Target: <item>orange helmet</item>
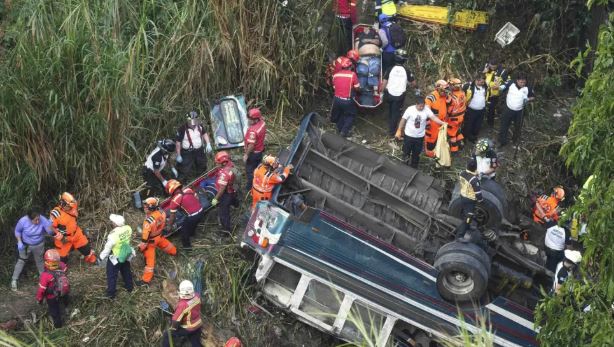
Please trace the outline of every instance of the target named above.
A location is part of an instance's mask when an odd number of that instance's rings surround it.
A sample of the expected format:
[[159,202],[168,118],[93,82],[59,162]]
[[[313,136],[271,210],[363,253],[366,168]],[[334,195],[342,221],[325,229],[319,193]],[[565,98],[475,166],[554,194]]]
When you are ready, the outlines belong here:
[[274,168],[278,166],[279,164],[278,159],[274,156],[270,155],[266,155],[262,160],[263,164],[267,165]]
[[448,83],[452,85],[458,85],[462,84],[461,80],[457,78],[453,78],[449,79]]
[[182,185],[179,181],[172,179],[168,181],[165,188],[166,188],[167,193],[172,195],[176,190],[182,186]]
[[448,88],[448,82],[447,82],[444,80],[439,80],[435,82],[435,88],[438,89],[443,89]]
[[353,65],[352,61],[349,58],[345,57],[341,57],[340,60],[340,65],[342,69],[348,69],[352,67]]
[[159,199],[154,197],[150,197],[146,199],[145,199],[143,203],[143,206],[148,209],[151,210],[156,209],[159,205]]
[[65,208],[67,207],[71,209],[76,207],[77,206],[77,202],[73,195],[67,192],[65,192],[61,194],[59,198],[61,207]]
[[240,340],[236,337],[232,337],[225,343],[224,347],[242,347],[242,344]]
[[553,194],[554,196],[557,200],[562,201],[565,199],[565,192],[563,187],[561,186],[555,186],[557,187],[553,188]]
[[360,56],[358,51],[354,49],[351,50],[346,53],[346,57],[355,63],[359,60]]
[[44,254],[44,260],[45,266],[47,269],[54,270],[58,268],[60,260],[60,256],[59,252],[55,249],[48,249]]
[[262,116],[261,112],[259,108],[251,108],[248,112],[248,118],[254,119],[258,119],[262,118]]
[[225,163],[230,161],[230,157],[227,151],[221,151],[216,154],[214,159],[215,163],[220,164]]

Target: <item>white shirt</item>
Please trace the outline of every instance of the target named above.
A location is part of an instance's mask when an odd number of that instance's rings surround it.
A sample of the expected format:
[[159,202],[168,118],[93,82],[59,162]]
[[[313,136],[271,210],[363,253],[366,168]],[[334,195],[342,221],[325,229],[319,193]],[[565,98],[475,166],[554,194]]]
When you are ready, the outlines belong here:
[[525,104],[528,100],[529,89],[526,86],[522,88],[518,89],[515,83],[512,83],[509,88],[506,100],[506,104],[509,109],[515,111],[519,111],[523,109]]
[[404,67],[397,65],[392,68],[389,73],[388,80],[388,84],[387,82],[386,88],[389,94],[393,96],[401,96],[406,91],[408,79],[407,73]]
[[482,110],[485,108],[486,104],[486,89],[484,86],[480,87],[476,85],[474,91],[473,91],[471,100],[468,106],[470,108],[474,110]]
[[[193,149],[197,149],[202,148],[203,143],[202,138],[202,134],[199,129],[199,126],[194,129],[187,127],[183,137],[181,145],[183,149],[189,149],[192,147]],[[188,132],[192,142],[192,146],[190,146],[190,142],[188,138]]]
[[434,116],[434,115],[430,108],[425,106],[422,111],[418,111],[415,105],[414,105],[407,108],[402,117],[406,122],[404,132],[405,135],[411,137],[416,138],[425,137],[425,132],[426,122],[429,116]]
[[491,170],[492,168],[491,166],[492,162],[491,158],[479,156],[476,155],[477,171],[480,175],[492,178],[493,177],[495,177],[495,172],[489,173],[485,173]]
[[545,246],[551,249],[559,251],[565,249],[565,237],[566,239],[565,230],[561,227],[556,225],[547,229],[545,237]]
[[145,163],[145,167],[153,171],[157,170],[161,171],[165,166],[168,156],[168,155],[163,152],[158,146],[148,156]]

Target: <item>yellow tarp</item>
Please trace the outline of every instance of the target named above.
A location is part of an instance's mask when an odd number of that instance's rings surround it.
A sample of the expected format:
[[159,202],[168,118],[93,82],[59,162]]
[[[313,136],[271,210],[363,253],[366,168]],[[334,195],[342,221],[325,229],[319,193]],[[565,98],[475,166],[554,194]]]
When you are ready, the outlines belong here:
[[483,11],[463,10],[457,11],[451,24],[449,21],[448,15],[449,11],[447,7],[423,5],[403,5],[398,7],[397,16],[413,20],[444,25],[449,25],[456,27],[473,30],[477,29],[478,25],[483,24],[488,24],[488,13]]

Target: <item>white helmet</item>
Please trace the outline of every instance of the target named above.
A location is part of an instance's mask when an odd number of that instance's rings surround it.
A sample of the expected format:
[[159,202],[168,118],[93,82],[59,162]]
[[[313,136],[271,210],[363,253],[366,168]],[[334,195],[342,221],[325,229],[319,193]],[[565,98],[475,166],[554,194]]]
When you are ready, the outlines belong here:
[[180,284],[178,294],[179,292],[179,297],[182,299],[190,299],[194,297],[194,287],[192,282],[188,280],[183,280]]
[[575,250],[565,250],[564,253],[565,258],[575,264],[579,264],[582,258],[582,256],[580,252]]

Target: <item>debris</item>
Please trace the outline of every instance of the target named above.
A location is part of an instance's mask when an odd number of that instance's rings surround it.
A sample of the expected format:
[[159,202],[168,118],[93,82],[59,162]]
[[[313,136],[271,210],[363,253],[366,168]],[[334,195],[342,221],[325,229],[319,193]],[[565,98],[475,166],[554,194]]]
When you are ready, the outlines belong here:
[[507,22],[497,33],[495,36],[495,41],[501,45],[502,48],[508,45],[513,42],[516,37],[520,32],[520,30],[510,22]]

